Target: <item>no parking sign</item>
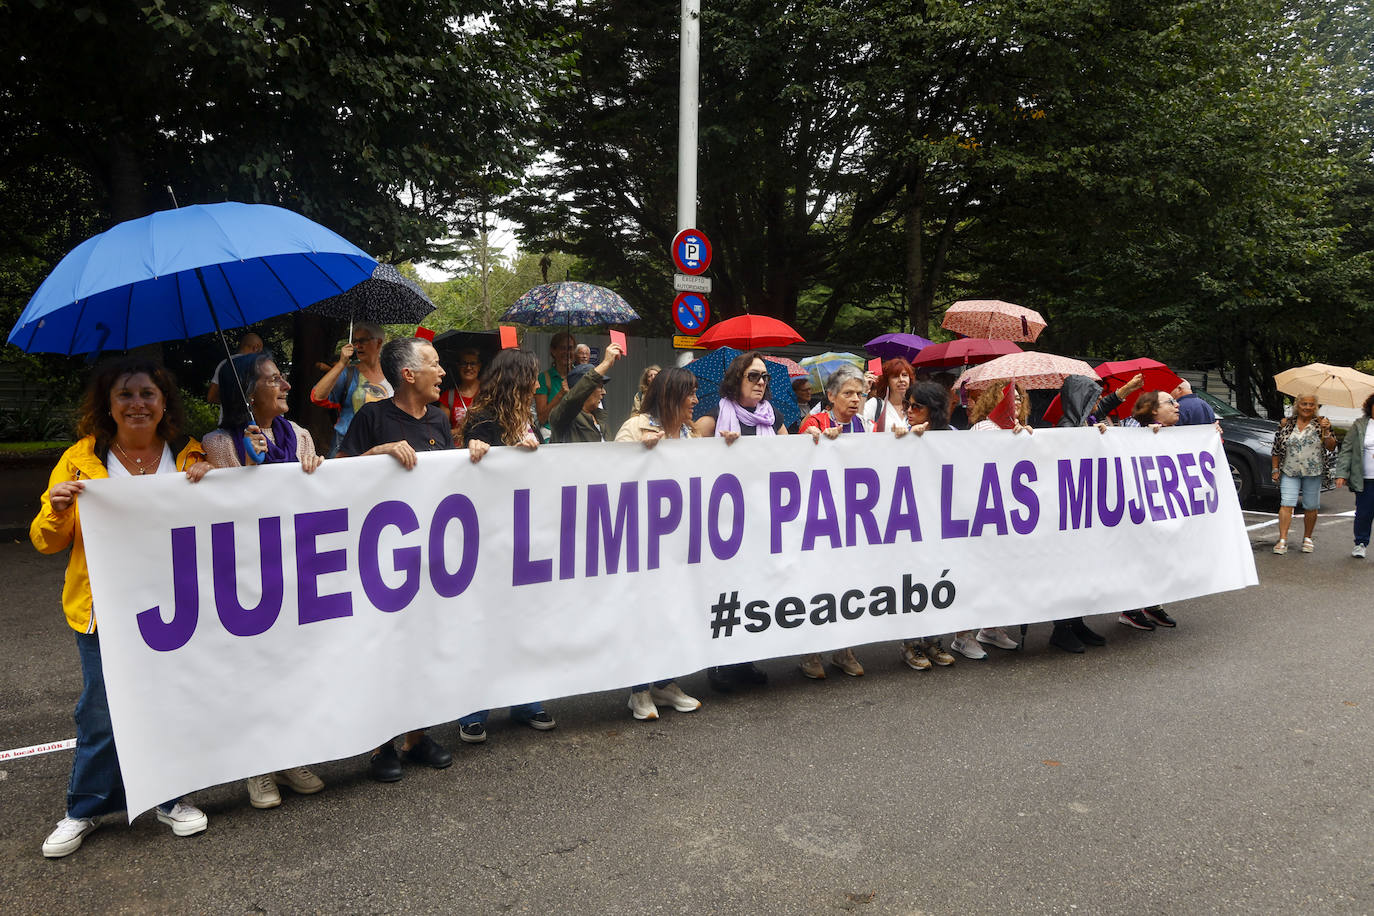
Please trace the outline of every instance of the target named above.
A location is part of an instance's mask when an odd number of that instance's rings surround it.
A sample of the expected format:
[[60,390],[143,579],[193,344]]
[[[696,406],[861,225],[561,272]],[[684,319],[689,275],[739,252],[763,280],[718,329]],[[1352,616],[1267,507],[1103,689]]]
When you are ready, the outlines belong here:
[[711,244],[705,234],[696,229],[684,229],[677,234],[673,241],[671,251],[673,261],[678,270],[685,274],[696,275],[704,273],[709,267],[712,256]]
[[696,336],[706,327],[710,319],[709,304],[703,295],[693,292],[682,292],[674,300],[672,314],[674,323],[681,333],[688,336]]

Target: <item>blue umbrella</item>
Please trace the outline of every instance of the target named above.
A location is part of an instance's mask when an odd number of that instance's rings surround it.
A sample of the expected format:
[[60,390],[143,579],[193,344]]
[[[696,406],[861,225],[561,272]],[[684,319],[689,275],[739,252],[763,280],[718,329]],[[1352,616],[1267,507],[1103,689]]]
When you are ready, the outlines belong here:
[[[694,414],[694,420],[717,406],[720,398],[719,388],[726,368],[742,351],[729,347],[721,347],[694,361],[685,366],[698,378],[697,394],[698,404]],[[769,375],[768,399],[782,418],[786,426],[800,421],[802,414],[790,384],[787,365],[764,356]]]
[[220,203],[159,212],[118,225],[80,244],[57,265],[28,303],[8,339],[28,352],[86,353],[133,348],[143,344],[197,336],[228,327],[240,327],[303,308],[370,278],[378,262],[333,232],[291,211],[268,205]]
[[824,391],[825,383],[831,374],[842,365],[848,364],[862,370],[866,367],[867,363],[863,358],[854,354],[831,351],[799,360],[799,365],[807,371],[813,387],[817,391]]

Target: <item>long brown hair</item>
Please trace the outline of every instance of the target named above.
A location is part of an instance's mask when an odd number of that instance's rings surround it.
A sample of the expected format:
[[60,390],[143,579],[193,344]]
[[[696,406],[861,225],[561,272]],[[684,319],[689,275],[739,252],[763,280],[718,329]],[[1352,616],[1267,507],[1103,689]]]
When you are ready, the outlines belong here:
[[537,382],[539,363],[534,354],[524,350],[506,349],[499,352],[482,372],[479,382],[480,389],[464,420],[460,436],[466,443],[466,426],[475,413],[488,413],[496,420],[502,431],[502,442],[507,445],[515,445],[524,438],[531,425],[531,409]]
[[692,418],[689,410],[685,416],[678,416],[689,396],[696,392],[698,383],[696,376],[688,370],[677,367],[669,367],[661,371],[651,383],[641,406],[641,413],[656,419],[666,430],[672,422],[691,424]]
[[157,435],[165,442],[173,442],[180,436],[185,424],[183,405],[175,379],[168,370],[156,362],[143,358],[125,356],[96,368],[84,395],[78,427],[79,436],[94,435],[97,454],[107,452],[118,431],[110,409],[110,394],[120,380],[136,374],[147,374],[164,397],[164,413],[156,429]]

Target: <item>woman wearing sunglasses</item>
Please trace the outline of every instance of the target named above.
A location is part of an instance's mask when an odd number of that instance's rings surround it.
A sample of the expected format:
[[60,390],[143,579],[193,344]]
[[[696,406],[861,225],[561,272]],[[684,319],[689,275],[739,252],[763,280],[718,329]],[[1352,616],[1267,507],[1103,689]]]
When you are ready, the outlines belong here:
[[[756,350],[736,356],[725,370],[720,387],[720,400],[717,406],[704,414],[695,423],[696,434],[702,438],[719,436],[729,445],[742,436],[762,436],[787,435],[787,430],[781,415],[769,401],[770,377],[763,355]],[[708,683],[718,692],[728,692],[737,684],[761,685],[767,682],[767,674],[751,662],[708,669]]]
[[394,391],[381,369],[379,358],[386,337],[380,326],[369,322],[358,322],[354,326],[351,342],[343,346],[338,361],[311,390],[311,402],[322,407],[338,410],[338,418],[334,426],[334,437],[327,457],[335,457],[356,412],[366,403],[383,400],[393,396]]

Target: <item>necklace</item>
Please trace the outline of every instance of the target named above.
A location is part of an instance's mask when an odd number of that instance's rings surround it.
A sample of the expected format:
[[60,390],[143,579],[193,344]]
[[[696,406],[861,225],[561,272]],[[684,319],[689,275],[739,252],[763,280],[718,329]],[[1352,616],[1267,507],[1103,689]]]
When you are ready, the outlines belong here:
[[143,459],[139,458],[132,458],[116,441],[114,445],[124,460],[127,466],[128,462],[132,461],[139,475],[144,475],[154,471],[160,463],[162,456],[161,450],[146,468],[143,464]]

